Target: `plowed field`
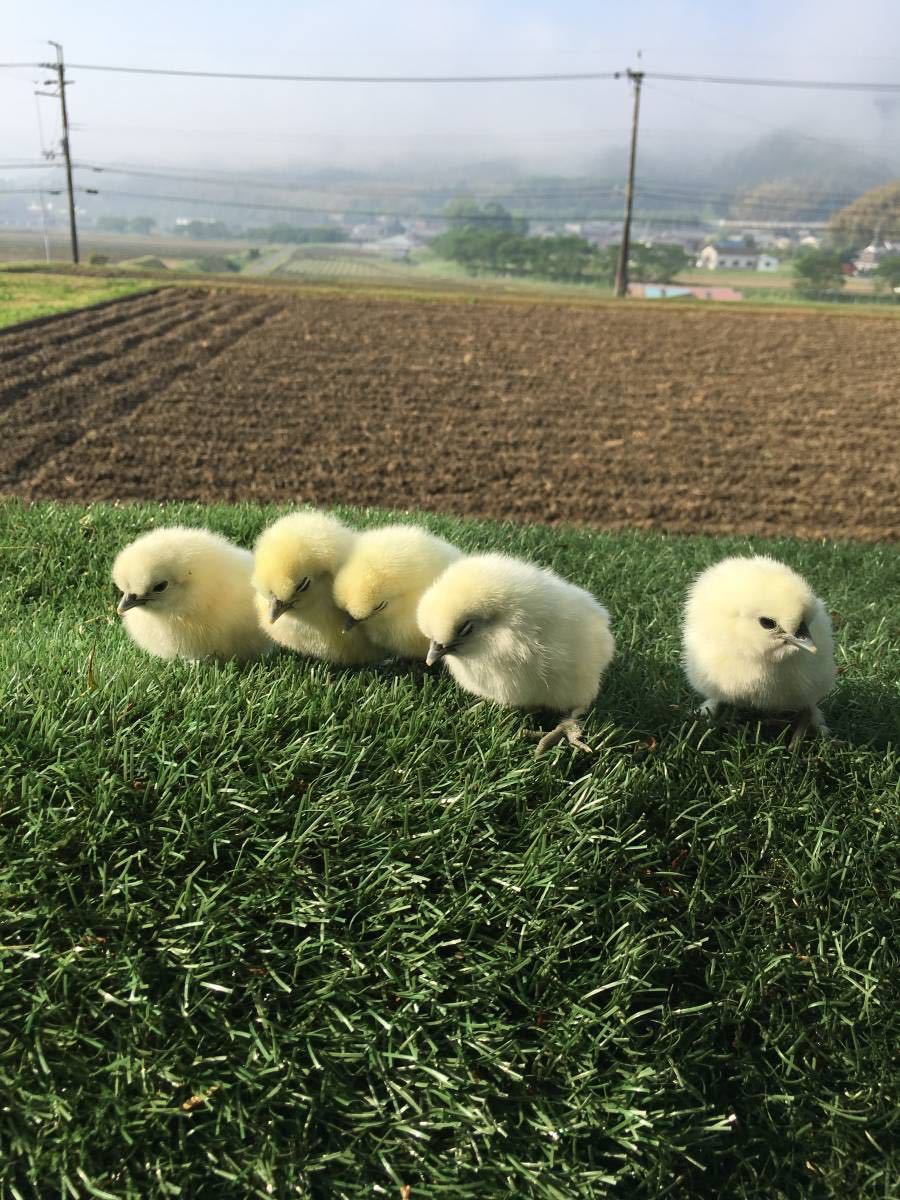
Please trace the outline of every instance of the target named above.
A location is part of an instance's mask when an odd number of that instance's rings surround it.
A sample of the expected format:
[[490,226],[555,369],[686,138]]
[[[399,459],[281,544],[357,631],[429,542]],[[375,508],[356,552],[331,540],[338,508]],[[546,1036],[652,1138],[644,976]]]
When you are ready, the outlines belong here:
[[195,289],[163,291],[0,336],[0,492],[36,499],[244,499],[411,507],[523,520],[713,533],[740,532],[818,537],[896,538],[900,532],[898,484],[900,321],[786,312],[406,301]]

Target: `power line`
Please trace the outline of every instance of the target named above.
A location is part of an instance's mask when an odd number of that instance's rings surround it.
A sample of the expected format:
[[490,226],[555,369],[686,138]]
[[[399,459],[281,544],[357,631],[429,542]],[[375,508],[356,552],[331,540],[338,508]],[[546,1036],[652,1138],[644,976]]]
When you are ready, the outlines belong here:
[[[152,168],[85,163],[75,163],[75,168],[96,172],[231,187],[247,187],[263,190],[287,192],[295,191],[313,193],[333,202],[354,197],[395,196],[421,197],[444,194],[461,195],[464,191],[456,183],[427,185],[422,187],[363,186],[355,188],[311,183],[297,183],[204,174],[192,174],[176,171],[158,171]],[[575,194],[595,195],[600,193],[614,195],[621,194],[622,186],[618,181],[599,180],[595,183],[577,183],[554,190],[516,191],[512,188],[492,187],[464,190],[466,198],[503,196],[512,202],[516,199],[549,199]]]
[[[77,188],[84,193],[184,203],[200,203],[216,206],[308,213],[326,213],[330,207],[342,207],[347,215],[370,216],[396,216],[411,219],[446,219],[446,213],[400,211],[383,207],[363,208],[339,206],[333,197],[318,205],[280,205],[254,200],[238,201],[209,196],[170,196],[163,194],[125,192],[119,190]],[[618,221],[619,214],[608,213],[588,216],[583,213],[549,213],[545,214],[525,214],[527,219],[559,222],[572,221]],[[764,219],[768,215],[775,217],[780,216],[788,223],[805,223],[805,218],[786,217],[781,213],[779,204],[773,202],[758,206],[757,216],[740,218],[746,223]],[[605,189],[586,189],[583,193],[561,193],[559,199],[621,198],[622,192]],[[695,199],[688,194],[683,196],[642,188],[641,196],[656,197],[686,206]],[[659,215],[651,219],[661,224],[690,224],[692,219],[673,213],[665,216]],[[556,193],[541,193],[523,197],[523,199],[556,199]],[[468,219],[473,221],[493,219],[491,214],[475,214]],[[8,189],[21,193],[35,194],[38,188]],[[711,224],[709,220],[693,217],[693,221],[699,226]],[[210,182],[214,181],[184,177],[183,182]],[[785,203],[783,208],[791,213],[796,206]],[[652,218],[642,216],[644,221]]]
[[[319,75],[243,72],[71,63],[70,68],[81,70],[138,75],[237,80],[316,83],[379,84],[468,84],[569,82],[625,79],[627,71],[552,72],[513,74],[498,73],[479,75]],[[900,83],[835,80],[814,80],[678,73],[653,71],[646,73],[647,78],[674,82],[818,90],[900,93]],[[54,64],[5,64],[9,66],[48,66]]]
[[[293,213],[322,214],[327,211],[328,205],[305,206],[272,204],[267,202],[224,200],[220,198],[177,196],[162,194],[135,193],[130,191],[110,190],[104,188],[98,195],[146,200],[190,204],[202,204],[219,207]],[[347,208],[347,215],[365,217],[392,216],[409,220],[446,220],[446,213],[397,211],[380,208]],[[534,215],[529,219],[544,220],[580,219],[576,217],[568,218],[564,215],[552,214],[543,216]],[[476,214],[470,219],[474,221],[496,219],[490,214]]]
[[[217,198],[159,195],[116,190],[99,192],[94,189],[76,188],[76,191],[84,194],[173,203],[252,210],[323,215],[323,208],[281,205],[258,202],[225,201]],[[648,215],[637,211],[634,215],[634,224],[646,228],[695,227],[698,236],[715,236],[715,230],[709,228],[713,222],[675,212],[667,215]],[[396,217],[407,221],[426,220],[447,220],[446,213],[401,211],[380,209],[349,209],[346,215],[364,217]],[[611,211],[586,217],[582,214],[529,214],[528,220],[555,222],[606,222],[613,224],[621,222],[621,212]],[[778,219],[767,223],[777,226],[827,227],[825,222],[802,218],[788,218],[774,214]],[[766,221],[766,213],[752,217],[729,221],[729,225],[758,225]],[[24,194],[38,195],[38,188],[18,188],[14,189],[0,189],[0,195]],[[900,236],[900,230],[881,228],[881,234],[890,240]],[[470,218],[473,222],[492,219],[490,213]],[[61,195],[62,189],[45,189],[44,194]]]
[[[104,189],[98,192],[82,188],[76,190],[96,195],[160,202],[199,205],[222,208],[322,215],[327,211],[327,206],[280,205],[266,202],[226,200],[218,198],[163,194],[153,194]],[[402,210],[383,208],[353,208],[345,210],[345,216],[358,217],[394,217],[409,221],[423,220],[446,221],[448,216],[443,212]],[[705,233],[711,222],[685,214],[647,215],[637,212],[634,218],[636,224],[659,227],[696,225],[699,234]],[[526,218],[531,221],[564,222],[580,222],[603,221],[611,224],[621,222],[621,212],[617,210],[586,216],[582,213],[530,213]],[[811,222],[806,218],[793,219],[781,217],[780,224],[807,225]],[[473,223],[493,220],[492,214],[475,214],[468,219]],[[750,225],[766,218],[762,216],[742,219],[742,223]]]
[[[94,189],[78,188],[83,193],[160,202],[207,205],[211,207],[279,212],[321,216],[338,205],[325,203],[318,205],[284,205],[252,200],[228,200],[217,197],[140,193],[115,189],[98,191]],[[377,207],[358,208],[341,206],[345,217],[395,217],[409,221],[422,220],[447,220],[446,212],[400,210],[395,208]],[[583,212],[569,213],[525,213],[527,220],[559,223],[599,221],[613,223],[621,221],[620,211],[607,210],[589,214]],[[754,215],[735,218],[740,224],[751,225],[771,219],[776,225],[808,225],[816,222],[816,217],[794,216],[792,210],[781,211],[773,206],[757,209]],[[666,215],[647,215],[639,213],[634,218],[636,222],[658,226],[685,225],[695,224],[700,231],[714,223],[714,219],[704,219],[677,209]],[[474,214],[467,219],[474,223],[494,220],[493,215],[488,214]],[[682,202],[686,207],[690,202],[686,200]]]
[[[321,196],[325,205],[359,197],[432,197],[443,194],[463,194],[457,184],[437,184],[420,187],[337,187],[313,183],[276,182],[269,180],[158,170],[149,167],[77,162],[73,164],[76,169],[102,173],[236,188],[241,187],[280,192],[306,192]],[[537,200],[568,199],[617,198],[625,193],[621,181],[600,179],[596,181],[562,181],[557,188],[524,189],[517,185],[466,189],[464,195],[469,198],[502,199],[513,207]],[[718,188],[713,185],[659,184],[648,182],[640,187],[641,196],[676,202],[729,204],[748,203],[767,211],[792,210],[804,206],[793,200],[774,198],[757,202],[747,195],[747,188]],[[857,197],[857,192],[830,189],[822,193],[812,193],[805,207],[820,209],[833,204],[839,206]]]
[[659,72],[646,72],[648,78],[675,82],[799,89],[900,93],[900,83],[873,83],[856,81],[812,80],[783,79],[682,74]]
[[39,69],[49,66],[49,64],[41,63],[0,63],[0,69]]
[[[558,142],[562,140],[583,140],[601,134],[622,135],[621,126],[611,127],[589,125],[582,128],[546,129],[533,132],[512,129],[442,130],[406,130],[402,132],[364,132],[365,141],[405,142],[414,139],[424,139],[430,142],[458,140],[491,139],[507,143],[511,141],[536,142]],[[78,132],[94,133],[103,131],[163,133],[181,137],[223,138],[248,137],[258,141],[271,141],[295,143],[310,140],[340,140],[352,135],[347,130],[321,129],[306,129],[293,133],[263,133],[258,129],[226,127],[200,129],[187,127],[158,126],[130,123],[126,124],[92,121],[71,123],[71,127]],[[641,137],[685,135],[684,128],[652,126],[642,128]],[[707,131],[704,136],[734,137],[730,130]],[[667,89],[655,88],[663,94]]]
[[464,84],[569,82],[619,79],[624,73],[620,71],[559,73],[423,76],[371,76],[307,75],[214,71],[191,69],[148,68],[111,65],[69,63],[70,68],[79,70],[157,76],[313,83],[396,84]]

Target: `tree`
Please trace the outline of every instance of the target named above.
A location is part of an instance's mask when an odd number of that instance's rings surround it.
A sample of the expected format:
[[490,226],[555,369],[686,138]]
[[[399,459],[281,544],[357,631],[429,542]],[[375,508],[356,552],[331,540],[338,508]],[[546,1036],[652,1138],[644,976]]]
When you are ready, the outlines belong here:
[[458,197],[448,203],[445,209],[445,216],[451,230],[464,230],[487,231],[524,236],[528,230],[528,221],[524,218],[515,217],[499,202],[491,201],[481,207],[472,199],[465,197]]
[[430,244],[435,253],[459,263],[474,274],[486,271],[508,275],[527,276],[571,282],[607,282],[610,269],[603,251],[597,251],[587,240],[571,235],[543,238],[529,237],[499,229],[463,228],[449,230]]
[[636,281],[664,283],[670,283],[677,274],[689,265],[691,258],[679,245],[665,245],[647,246],[637,243],[632,245],[629,266],[630,277]]
[[874,273],[875,284],[877,291],[888,291],[894,294],[897,301],[900,303],[900,255],[893,255],[882,260]]
[[894,181],[866,192],[837,213],[831,220],[831,232],[833,237],[860,247],[867,245],[879,236],[890,241],[900,237],[900,181]]
[[787,222],[802,221],[816,221],[826,219],[834,212],[835,204],[830,194],[834,187],[810,179],[802,180],[783,179],[763,182],[739,192],[728,208],[731,218],[749,222],[775,219]]
[[335,243],[349,241],[349,235],[345,230],[333,225],[318,227],[304,227],[287,224],[276,224],[268,227],[256,227],[245,230],[245,236],[255,240],[262,240],[272,243],[298,244],[315,243]]
[[131,219],[129,223],[129,228],[131,232],[138,234],[146,235],[150,234],[157,224],[156,220],[147,216],[138,216]]
[[834,299],[839,296],[846,280],[842,270],[843,259],[840,251],[834,250],[809,248],[799,252],[794,261],[794,288],[802,296],[809,299]]
[[183,236],[195,239],[220,239],[229,237],[229,230],[224,222],[218,221],[191,220],[185,224],[176,226],[175,232]]
[[117,233],[123,233],[127,232],[128,226],[128,222],[127,218],[114,216],[101,216],[97,222],[97,228],[102,231]]

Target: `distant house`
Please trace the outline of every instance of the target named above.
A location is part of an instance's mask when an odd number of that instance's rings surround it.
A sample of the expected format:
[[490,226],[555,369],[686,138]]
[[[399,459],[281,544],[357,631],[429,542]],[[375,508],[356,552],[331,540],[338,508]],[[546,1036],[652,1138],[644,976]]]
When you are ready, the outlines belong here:
[[654,246],[678,246],[688,254],[695,255],[701,250],[705,241],[705,235],[697,229],[682,229],[672,228],[653,235],[650,244]]
[[724,242],[707,246],[702,250],[697,261],[697,266],[704,269],[713,270],[757,270],[760,255],[758,251],[748,248],[741,243],[732,243]]
[[778,269],[779,261],[776,257],[747,247],[741,243],[729,243],[725,242],[707,246],[701,251],[696,264],[702,269],[719,270],[773,271]]
[[861,274],[868,274],[874,272],[885,258],[900,256],[900,243],[883,242],[876,236],[872,243],[863,249],[860,253],[854,264],[857,272]]
[[383,234],[383,230],[380,224],[374,222],[354,224],[350,231],[350,239],[355,242],[373,242],[379,240]]
[[395,261],[409,261],[410,253],[417,244],[408,234],[400,234],[381,238],[370,243],[364,244],[363,249]]
[[621,241],[622,229],[620,222],[595,221],[572,222],[564,224],[564,232],[582,237],[591,244],[599,248],[603,248],[617,244]]

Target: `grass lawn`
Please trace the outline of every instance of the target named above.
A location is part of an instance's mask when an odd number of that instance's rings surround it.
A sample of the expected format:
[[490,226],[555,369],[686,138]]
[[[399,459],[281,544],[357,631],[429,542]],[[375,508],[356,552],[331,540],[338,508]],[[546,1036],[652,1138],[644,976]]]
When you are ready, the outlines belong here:
[[7,272],[0,269],[0,328],[34,318],[83,307],[134,293],[157,285],[135,279],[108,279],[86,276],[32,273],[26,274]]
[[[0,874],[4,923],[0,960],[0,1195],[12,1197],[326,1197],[463,1200],[485,1197],[871,1200],[900,1196],[897,1090],[900,1040],[898,768],[898,551],[884,547],[588,533],[433,519],[428,523],[470,548],[503,547],[549,564],[596,591],[612,610],[620,651],[585,730],[594,758],[562,748],[537,761],[520,734],[530,719],[463,696],[446,677],[336,669],[280,653],[253,667],[165,664],[144,657],[118,630],[108,566],[117,548],[154,522],[202,522],[248,543],[275,511],[251,506],[37,507],[1,506]],[[808,574],[839,617],[840,684],[824,708],[837,737],[790,754],[781,740],[752,726],[715,730],[695,721],[678,662],[677,615],[686,583],[702,565],[749,547],[769,548]]]

